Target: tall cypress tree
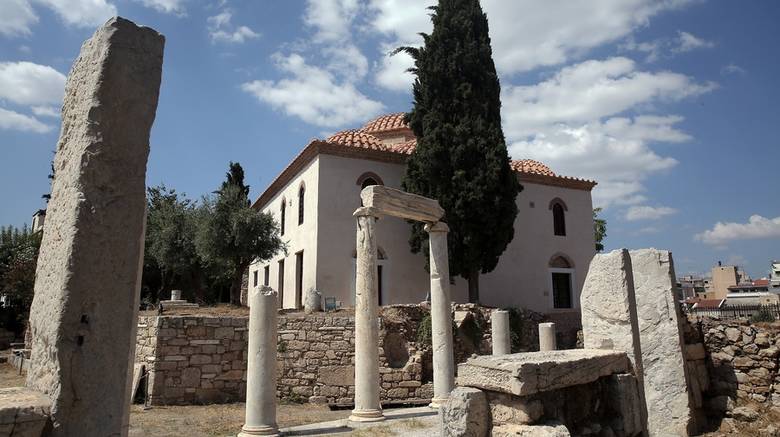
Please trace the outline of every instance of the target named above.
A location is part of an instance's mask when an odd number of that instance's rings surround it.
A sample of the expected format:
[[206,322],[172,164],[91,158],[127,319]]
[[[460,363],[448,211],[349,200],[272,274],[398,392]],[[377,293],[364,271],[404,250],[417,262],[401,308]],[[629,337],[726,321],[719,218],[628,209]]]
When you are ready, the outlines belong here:
[[[500,86],[492,56],[487,19],[478,0],[439,0],[438,5],[432,7],[433,30],[431,34],[423,34],[424,46],[419,48],[405,47],[399,49],[413,56],[416,65],[410,71],[417,76],[413,86],[414,106],[406,118],[417,137],[417,147],[407,162],[403,188],[407,191],[437,199],[446,212],[445,219],[449,226],[450,274],[468,279],[470,302],[479,302],[479,274],[491,272],[514,235],[513,225],[517,214],[516,197],[521,188],[511,167],[501,124]],[[427,235],[420,224],[414,224],[410,243],[413,252],[426,251]]]

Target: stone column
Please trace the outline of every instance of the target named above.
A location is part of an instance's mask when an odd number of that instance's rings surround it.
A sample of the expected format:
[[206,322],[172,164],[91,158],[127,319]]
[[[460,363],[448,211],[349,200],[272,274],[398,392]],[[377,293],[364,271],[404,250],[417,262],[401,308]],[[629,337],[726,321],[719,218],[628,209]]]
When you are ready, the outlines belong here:
[[238,437],[261,436],[279,436],[276,420],[276,383],[277,351],[277,292],[267,286],[251,288],[248,296],[250,305],[249,334],[247,360],[247,379],[245,423]]
[[509,320],[509,312],[504,310],[494,310],[491,319],[492,341],[492,351],[494,356],[511,354],[511,340]]
[[170,299],[172,301],[177,301],[181,300],[182,292],[181,290],[171,290],[171,294]]
[[26,385],[45,394],[51,399],[51,436],[127,436],[129,423],[129,406],[143,259],[146,198],[145,180],[151,127],[155,118],[162,72],[164,37],[151,28],[138,26],[123,18],[113,17],[102,26],[82,46],[68,77],[62,109],[62,126],[54,160],[57,176],[54,180],[39,254],[30,319],[32,351]]
[[538,326],[539,335],[540,351],[552,351],[557,350],[556,328],[555,323],[540,323]]
[[384,421],[380,400],[379,345],[378,305],[377,248],[375,237],[375,224],[378,214],[373,208],[363,207],[354,212],[357,222],[356,297],[355,314],[355,407],[348,420],[357,422]]
[[433,374],[434,394],[430,406],[435,409],[442,405],[448,398],[454,387],[454,360],[452,330],[452,312],[451,305],[447,237],[449,230],[448,226],[442,221],[432,225],[428,224],[424,228],[429,234],[430,253],[431,307],[432,340],[433,356]]

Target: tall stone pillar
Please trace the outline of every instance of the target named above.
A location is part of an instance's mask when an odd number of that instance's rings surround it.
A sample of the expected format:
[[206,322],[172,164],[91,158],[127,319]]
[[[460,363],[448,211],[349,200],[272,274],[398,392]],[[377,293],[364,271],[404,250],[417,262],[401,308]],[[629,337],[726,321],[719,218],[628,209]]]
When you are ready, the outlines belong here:
[[62,110],[62,126],[54,160],[56,172],[39,254],[30,319],[32,350],[26,386],[45,394],[52,400],[50,436],[127,436],[129,423],[129,406],[143,258],[146,198],[145,180],[151,127],[155,118],[162,72],[164,37],[153,29],[139,26],[123,18],[115,17],[106,22],[83,44],[67,80]]
[[357,222],[356,297],[355,316],[355,407],[348,420],[359,422],[384,421],[380,400],[379,345],[378,305],[377,248],[375,237],[375,224],[378,214],[373,208],[363,207],[354,212]]
[[248,350],[247,381],[245,423],[238,437],[263,436],[279,436],[276,420],[276,383],[277,351],[277,292],[267,286],[251,288],[248,295],[250,310]]
[[429,234],[430,251],[431,309],[432,340],[433,356],[433,377],[434,393],[430,407],[437,408],[447,400],[454,387],[454,360],[452,330],[452,312],[451,305],[447,237],[449,230],[448,226],[442,221],[432,225],[428,224],[424,228]]
[[511,341],[509,319],[509,312],[504,310],[497,310],[492,312],[491,323],[492,347],[493,356],[495,356],[511,354]]
[[538,326],[538,330],[540,347],[540,351],[553,351],[557,349],[556,327],[555,323],[540,323]]

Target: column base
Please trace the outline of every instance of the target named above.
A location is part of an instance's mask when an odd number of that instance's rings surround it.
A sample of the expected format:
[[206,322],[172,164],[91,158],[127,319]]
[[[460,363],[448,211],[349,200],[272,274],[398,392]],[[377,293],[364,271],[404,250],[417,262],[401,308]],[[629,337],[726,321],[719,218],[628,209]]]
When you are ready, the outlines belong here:
[[445,403],[447,402],[448,398],[433,398],[432,397],[430,405],[429,403],[429,408],[438,409]]
[[348,419],[348,420],[354,422],[374,422],[386,420],[383,414],[381,409],[364,409],[360,410],[354,409]]
[[238,437],[267,436],[281,436],[276,426],[265,425],[255,426],[246,426],[246,424],[238,435]]

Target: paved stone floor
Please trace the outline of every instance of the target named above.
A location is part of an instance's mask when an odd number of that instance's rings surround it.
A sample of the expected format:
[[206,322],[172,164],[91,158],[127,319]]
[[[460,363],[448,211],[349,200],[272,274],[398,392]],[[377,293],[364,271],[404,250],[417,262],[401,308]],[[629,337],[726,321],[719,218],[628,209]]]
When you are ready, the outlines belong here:
[[383,411],[387,419],[381,422],[372,422],[360,424],[350,423],[347,419],[290,427],[282,429],[283,434],[289,436],[345,436],[376,437],[393,436],[416,437],[435,437],[439,436],[438,427],[438,416],[436,411],[426,407],[387,409]]

